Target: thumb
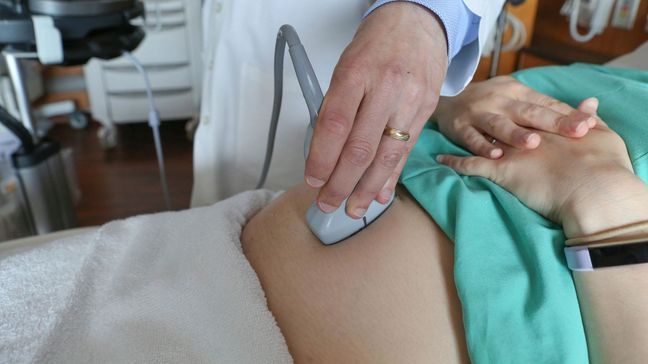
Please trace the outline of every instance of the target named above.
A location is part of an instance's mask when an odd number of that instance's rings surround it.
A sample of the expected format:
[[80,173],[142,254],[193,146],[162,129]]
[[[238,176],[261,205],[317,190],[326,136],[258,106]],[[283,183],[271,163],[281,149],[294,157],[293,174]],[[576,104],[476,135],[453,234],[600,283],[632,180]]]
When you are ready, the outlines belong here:
[[596,115],[598,110],[599,102],[598,98],[592,97],[584,100],[579,104],[578,109],[583,112],[587,113],[591,115]]
[[492,180],[496,171],[496,161],[487,158],[471,156],[469,157],[462,157],[450,155],[438,155],[436,159],[438,163],[448,166],[460,174],[471,176],[478,176],[490,179]]
[[589,126],[592,128],[597,125],[601,125],[607,128],[607,124],[597,116],[598,109],[600,102],[596,97],[591,97],[581,101],[578,107],[578,110],[586,113],[592,115],[594,120],[594,124]]

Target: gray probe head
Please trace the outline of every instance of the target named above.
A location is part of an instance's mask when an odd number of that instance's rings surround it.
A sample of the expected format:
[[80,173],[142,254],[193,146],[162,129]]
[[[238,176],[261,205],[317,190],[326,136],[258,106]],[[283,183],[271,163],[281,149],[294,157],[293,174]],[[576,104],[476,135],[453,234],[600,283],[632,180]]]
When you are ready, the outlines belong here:
[[321,211],[315,203],[309,209],[306,214],[307,223],[310,229],[324,245],[331,245],[339,242],[357,233],[368,226],[385,212],[391,205],[394,199],[394,194],[387,204],[382,204],[376,201],[372,201],[365,215],[362,219],[354,219],[348,216],[345,211],[346,199],[338,209],[331,213],[325,213]]

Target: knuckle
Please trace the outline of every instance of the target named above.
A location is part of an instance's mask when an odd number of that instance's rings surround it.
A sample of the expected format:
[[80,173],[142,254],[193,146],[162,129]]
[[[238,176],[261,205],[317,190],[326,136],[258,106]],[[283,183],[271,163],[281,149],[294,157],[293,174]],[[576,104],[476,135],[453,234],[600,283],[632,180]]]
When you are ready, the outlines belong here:
[[372,144],[368,141],[360,138],[356,138],[349,141],[343,154],[343,159],[356,166],[366,166],[371,160],[373,156],[373,148]]
[[551,122],[551,126],[552,130],[559,130],[563,129],[562,127],[564,124],[564,127],[568,127],[568,125],[565,121],[567,120],[564,118],[554,118]]
[[380,191],[379,187],[374,187],[364,186],[364,187],[354,192],[354,194],[356,197],[357,201],[361,203],[361,205],[365,207],[370,204],[371,200],[372,200],[377,196]]
[[491,88],[487,90],[484,90],[480,96],[480,100],[487,101],[491,101],[499,98],[500,97],[504,97],[500,95],[500,90],[492,88]]
[[330,186],[322,189],[321,196],[322,194],[321,200],[322,200],[328,203],[336,206],[340,204],[347,196],[347,194],[336,186]]
[[344,83],[352,87],[359,87],[363,85],[366,73],[367,68],[362,62],[357,60],[349,61],[342,64],[338,65],[335,71],[334,76],[337,81]]
[[486,129],[492,132],[496,130],[500,121],[497,117],[491,117],[486,120],[485,121],[486,125]]
[[382,69],[383,81],[392,84],[398,84],[402,82],[406,73],[401,63],[397,61],[393,61],[386,64]]
[[462,135],[465,129],[469,127],[469,122],[465,118],[461,117],[454,117],[445,122],[440,122],[438,117],[437,119],[438,125],[440,130],[446,134],[450,132],[454,134]]
[[326,111],[322,116],[320,123],[325,130],[333,135],[341,137],[347,134],[349,129],[350,129],[351,123],[350,119],[345,116],[341,113],[336,111]]
[[459,161],[458,162],[457,158],[448,158],[445,163],[449,167],[458,171],[460,170]]
[[505,125],[506,120],[507,119],[502,116],[495,114],[491,114],[488,116],[483,120],[484,124],[484,129],[490,133],[495,133],[504,125]]
[[530,103],[529,103],[525,105],[520,109],[520,115],[523,119],[531,121],[533,121],[537,118],[541,108],[540,106]]
[[512,100],[508,97],[495,91],[493,91],[493,95],[492,93],[487,100],[485,100],[488,104],[493,105],[505,105]]
[[470,146],[474,148],[478,147],[481,143],[481,140],[484,138],[481,135],[475,132],[476,133],[465,133],[465,142]]
[[381,167],[388,169],[395,169],[398,164],[401,160],[403,156],[403,150],[393,150],[385,152],[381,155],[378,161]]
[[471,115],[477,115],[481,112],[483,107],[481,103],[480,102],[481,100],[476,101],[478,102],[473,102],[466,104],[464,108],[465,112],[462,114]]
[[404,63],[399,60],[393,60],[395,61],[388,62],[384,67],[384,73],[388,75],[401,76],[405,74],[405,71],[402,65]]
[[[406,92],[407,96],[411,99],[414,99],[419,100],[423,98],[424,90],[425,90],[424,86],[418,83],[412,83],[407,87]],[[423,104],[426,104],[428,100],[425,97]]]
[[488,155],[488,154],[492,148],[490,143],[487,143],[483,141],[480,141],[480,142],[470,145],[468,149],[474,154],[483,156]]
[[307,159],[306,166],[305,170],[307,175],[312,176],[319,179],[326,180],[329,176],[334,167],[334,164],[323,159],[318,155],[313,154],[308,156],[310,157]]
[[548,108],[552,108],[557,107],[563,103],[549,96],[544,96],[540,99],[539,103],[540,105]]
[[470,136],[466,142],[469,147],[473,150],[478,150],[482,145],[480,138],[476,136]]
[[515,127],[511,133],[510,136],[511,140],[509,141],[514,145],[524,146],[526,142],[525,139],[525,135],[529,132],[525,129],[520,127]]
[[529,89],[523,84],[514,79],[510,78],[505,84],[508,89],[511,93],[517,94],[521,94],[528,91]]
[[471,159],[467,158],[460,158],[456,163],[458,169],[465,172],[469,170],[471,166]]

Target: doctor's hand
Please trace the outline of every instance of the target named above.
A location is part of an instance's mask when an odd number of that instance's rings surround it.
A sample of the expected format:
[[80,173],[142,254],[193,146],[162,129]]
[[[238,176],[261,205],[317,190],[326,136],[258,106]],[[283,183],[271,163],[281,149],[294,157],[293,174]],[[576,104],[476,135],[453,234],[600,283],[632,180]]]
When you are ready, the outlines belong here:
[[[343,53],[334,71],[329,89],[322,105],[306,163],[305,182],[312,187],[321,188],[317,201],[319,208],[325,212],[333,212],[350,195],[346,207],[347,215],[361,219],[373,199],[386,203],[390,198],[408,155],[426,121],[435,109],[447,67],[447,43],[443,27],[437,17],[425,8],[414,3],[394,2],[383,6],[372,12],[362,23],[352,41]],[[386,126],[410,133],[410,139],[406,142],[382,135]]]
[[[541,144],[541,137],[537,130],[574,138],[584,137],[596,123],[595,119],[589,115],[551,97],[537,92],[508,76],[501,76],[482,82],[472,83],[460,94],[454,97],[441,97],[433,118],[439,125],[440,131],[451,140],[477,155],[493,159],[502,157],[504,150],[499,146],[504,145],[521,149],[535,149]],[[494,138],[499,145],[492,144]]]
[[[518,197],[525,204],[551,220],[562,223],[566,237],[584,236],[618,226],[644,220],[648,211],[648,188],[634,173],[627,150],[622,138],[598,119],[596,125],[584,138],[574,139],[544,132],[538,132],[543,138],[542,144],[535,150],[520,149],[503,145],[504,156],[496,160],[477,156],[467,157],[440,155],[437,160],[462,174],[488,178]],[[579,108],[583,111],[595,114],[598,103],[596,99],[586,99]]]

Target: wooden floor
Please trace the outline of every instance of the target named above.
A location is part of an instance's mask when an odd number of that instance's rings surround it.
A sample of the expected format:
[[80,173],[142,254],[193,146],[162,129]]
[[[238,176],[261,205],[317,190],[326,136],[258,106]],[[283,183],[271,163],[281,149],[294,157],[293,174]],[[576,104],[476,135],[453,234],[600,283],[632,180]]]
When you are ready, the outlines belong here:
[[[50,133],[50,137],[73,149],[75,156],[76,169],[82,196],[77,208],[79,226],[88,226],[99,225],[109,221],[139,214],[164,211],[165,209],[151,130],[146,123],[132,124],[119,126],[119,143],[115,149],[106,151],[101,148],[96,135],[99,128],[98,124],[93,122],[89,127],[83,130],[75,130],[65,124],[57,124]],[[165,122],[160,129],[166,163],[173,210],[188,208],[192,185],[192,143],[185,137],[184,122]]]

